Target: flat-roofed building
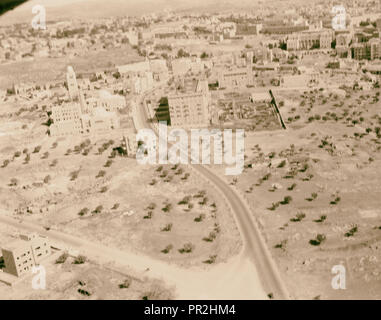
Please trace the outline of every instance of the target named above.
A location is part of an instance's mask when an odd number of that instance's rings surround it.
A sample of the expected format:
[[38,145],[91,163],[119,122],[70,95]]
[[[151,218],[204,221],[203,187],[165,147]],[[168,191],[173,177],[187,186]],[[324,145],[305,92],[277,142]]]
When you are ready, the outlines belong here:
[[128,64],[119,66],[117,66],[117,70],[122,74],[127,73],[139,73],[143,72],[150,71],[150,64],[148,60],[145,60],[145,61]]
[[202,80],[197,82],[195,86],[190,90],[173,94],[168,96],[168,102],[171,122],[171,126],[186,128],[190,128],[205,127],[209,125],[209,108],[211,99],[206,80]]
[[219,74],[218,79],[218,84],[220,88],[229,88],[227,89],[243,88],[248,86],[253,85],[253,75],[250,69],[248,68],[239,68],[241,69],[236,69],[228,71],[222,72]]
[[53,136],[61,136],[81,134],[83,132],[82,127],[82,119],[81,121],[82,114],[80,105],[77,103],[72,103],[68,104],[65,104],[61,106],[52,106],[52,115],[53,123],[50,127],[50,134]]
[[287,50],[290,51],[304,50],[319,49],[331,49],[331,44],[333,40],[333,32],[329,30],[325,30],[323,31],[305,31],[300,33],[292,34],[287,37]]
[[381,57],[381,39],[375,38],[373,38],[369,40],[370,52],[371,56],[371,60],[380,59]]
[[15,276],[19,277],[31,271],[32,267],[39,264],[43,259],[47,257],[51,254],[51,250],[49,242],[47,238],[40,236],[36,234],[31,234],[29,235],[23,235],[18,239],[10,243],[6,246],[2,248],[2,253],[5,265],[4,272],[11,274]]

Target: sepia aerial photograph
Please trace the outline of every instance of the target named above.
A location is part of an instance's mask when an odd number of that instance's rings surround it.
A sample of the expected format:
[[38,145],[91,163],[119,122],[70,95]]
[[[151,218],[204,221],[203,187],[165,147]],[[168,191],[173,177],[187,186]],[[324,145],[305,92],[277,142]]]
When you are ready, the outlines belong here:
[[[240,300],[381,300],[381,17],[381,0],[0,0],[0,300],[145,300],[141,314],[174,318],[186,314],[188,319],[211,314],[236,318]],[[188,301],[186,310],[176,306],[175,301]]]

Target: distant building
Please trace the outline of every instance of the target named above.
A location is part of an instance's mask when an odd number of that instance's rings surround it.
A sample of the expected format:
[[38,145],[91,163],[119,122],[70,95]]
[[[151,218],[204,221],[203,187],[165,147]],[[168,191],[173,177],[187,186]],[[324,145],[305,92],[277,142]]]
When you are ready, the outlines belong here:
[[241,68],[232,70],[229,71],[221,72],[218,77],[218,83],[220,88],[229,88],[227,89],[243,88],[247,86],[253,85],[253,75],[249,68]]
[[148,60],[145,60],[145,61],[128,64],[127,65],[117,66],[117,68],[118,72],[122,74],[127,73],[139,73],[143,72],[150,71],[150,64]]
[[377,59],[381,59],[381,39],[375,38],[373,38],[369,40],[370,50],[370,59],[373,60]]
[[19,277],[29,272],[33,266],[40,264],[40,262],[51,254],[51,250],[48,239],[44,237],[35,234],[29,235],[23,235],[15,241],[2,248],[2,253],[4,261],[5,267],[4,271],[15,276]]
[[271,101],[271,97],[269,93],[267,92],[255,92],[257,93],[252,93],[250,97],[250,101],[255,104],[270,103]]
[[290,51],[304,50],[321,49],[331,49],[331,44],[333,40],[333,32],[329,30],[325,30],[323,31],[306,31],[289,35],[287,39],[287,50]]
[[356,43],[352,45],[351,50],[351,54],[353,59],[358,60],[370,60],[371,58],[371,47],[369,43]]

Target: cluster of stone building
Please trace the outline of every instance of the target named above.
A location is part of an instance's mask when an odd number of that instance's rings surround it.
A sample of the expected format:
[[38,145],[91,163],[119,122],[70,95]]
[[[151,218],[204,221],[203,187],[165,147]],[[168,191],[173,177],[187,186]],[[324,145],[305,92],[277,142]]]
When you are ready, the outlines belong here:
[[105,94],[98,99],[92,99],[86,100],[84,96],[83,91],[79,88],[75,73],[72,67],[69,66],[67,70],[66,82],[70,98],[68,102],[64,102],[60,105],[53,106],[51,112],[51,118],[53,122],[50,127],[50,136],[61,136],[87,134],[97,134],[120,128],[119,118],[116,112],[117,110],[125,107],[125,98],[111,95]]

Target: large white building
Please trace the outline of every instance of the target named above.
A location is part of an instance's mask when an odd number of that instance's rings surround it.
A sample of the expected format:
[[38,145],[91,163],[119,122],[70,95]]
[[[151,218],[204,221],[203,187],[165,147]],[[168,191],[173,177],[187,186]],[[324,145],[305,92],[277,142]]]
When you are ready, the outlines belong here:
[[190,128],[205,127],[209,125],[209,120],[210,94],[208,91],[208,87],[207,82],[204,80],[198,82],[195,88],[186,92],[182,92],[174,94],[168,96],[168,100],[171,123],[172,127]]
[[331,44],[333,40],[333,34],[332,30],[323,30],[321,31],[306,31],[289,35],[287,39],[287,50],[290,51],[304,50],[319,49],[331,49]]

